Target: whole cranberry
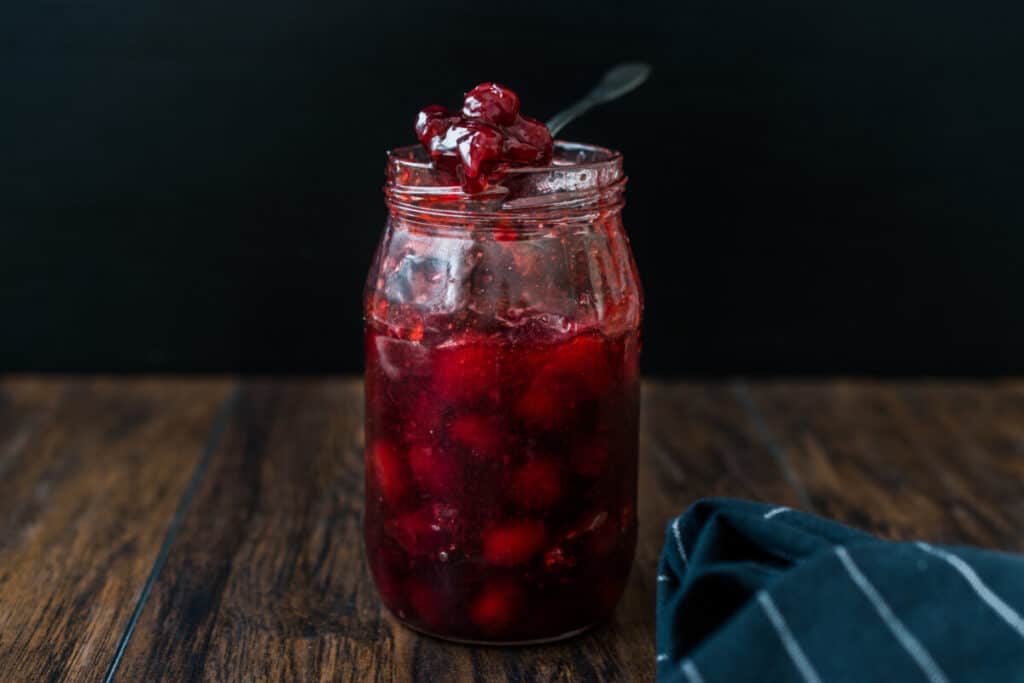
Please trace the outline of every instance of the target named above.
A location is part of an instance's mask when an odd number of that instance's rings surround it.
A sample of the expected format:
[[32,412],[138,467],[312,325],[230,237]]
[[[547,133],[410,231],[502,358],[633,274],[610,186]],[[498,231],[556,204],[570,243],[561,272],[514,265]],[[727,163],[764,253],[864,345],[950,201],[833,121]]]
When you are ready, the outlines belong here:
[[431,389],[431,398],[438,397],[447,402],[471,402],[496,390],[501,380],[501,361],[500,350],[491,345],[467,342],[451,348],[440,348],[434,351],[433,382]]
[[504,126],[511,125],[516,119],[519,112],[520,104],[518,95],[513,91],[497,83],[486,82],[478,85],[468,92],[465,96],[462,112],[463,116],[473,119],[478,119],[495,126]]
[[383,440],[378,440],[372,447],[367,464],[375,475],[379,490],[385,502],[393,506],[397,505],[404,499],[410,488],[403,460],[393,445]]
[[490,457],[496,457],[501,455],[502,443],[507,431],[500,416],[468,414],[455,416],[448,426],[447,432],[452,441],[461,446],[470,450],[475,456]]
[[483,556],[485,561],[493,565],[508,567],[527,562],[542,548],[546,535],[545,525],[541,520],[525,519],[511,519],[503,522],[485,531],[483,535]]
[[421,110],[417,115],[414,126],[415,132],[420,143],[429,149],[432,149],[434,139],[443,137],[447,130],[457,118],[451,111],[440,105],[431,105]]
[[485,585],[470,606],[470,617],[474,624],[486,632],[499,632],[516,621],[525,608],[525,590],[516,582],[509,579],[497,579]]
[[465,133],[458,138],[458,152],[466,175],[470,178],[475,178],[479,176],[486,163],[500,159],[502,151],[502,135],[498,130],[486,124],[467,122],[462,127]]
[[464,472],[449,450],[425,444],[415,444],[408,450],[408,460],[415,479],[424,492],[435,498],[445,499],[453,493],[463,489]]
[[456,533],[459,522],[458,511],[450,505],[432,504],[389,520],[385,525],[387,533],[411,556],[435,556],[439,551],[447,549]]
[[554,461],[546,459],[536,459],[528,462],[518,469],[513,476],[508,494],[517,507],[531,511],[542,511],[551,506],[559,499],[562,493],[562,475],[557,465]]
[[507,136],[505,141],[504,156],[510,160],[521,163],[530,163],[545,164],[550,162],[553,152],[553,140],[548,128],[544,123],[530,117],[519,115],[505,130]]

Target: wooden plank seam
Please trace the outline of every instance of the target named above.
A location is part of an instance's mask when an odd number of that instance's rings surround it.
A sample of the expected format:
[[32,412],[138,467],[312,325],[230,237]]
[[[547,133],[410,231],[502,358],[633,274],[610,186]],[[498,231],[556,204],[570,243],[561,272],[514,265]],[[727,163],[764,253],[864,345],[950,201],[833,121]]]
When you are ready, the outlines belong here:
[[788,461],[784,451],[769,428],[744,381],[738,381],[732,387],[733,393],[750,420],[756,433],[762,440],[781,471],[784,478],[793,490],[800,501],[805,511],[810,512],[816,512],[812,502],[797,474]]
[[241,392],[240,387],[236,387],[224,402],[214,421],[190,480],[179,501],[178,505],[165,533],[160,549],[137,599],[131,615],[125,626],[103,680],[106,683],[112,683],[117,673],[121,661],[154,585],[165,563],[175,539],[187,513],[191,502],[198,489],[234,412]]

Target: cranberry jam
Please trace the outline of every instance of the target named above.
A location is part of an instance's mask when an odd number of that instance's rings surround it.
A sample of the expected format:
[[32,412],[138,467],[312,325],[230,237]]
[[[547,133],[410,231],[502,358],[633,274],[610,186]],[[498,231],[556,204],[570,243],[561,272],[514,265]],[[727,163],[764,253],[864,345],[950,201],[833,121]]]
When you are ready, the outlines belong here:
[[[457,160],[439,143],[389,153],[386,190],[389,217],[366,287],[366,483],[365,538],[369,564],[384,604],[408,626],[448,639],[495,643],[543,641],[568,636],[610,616],[625,587],[635,549],[639,329],[642,303],[635,267],[621,221],[623,176],[621,155],[603,148],[560,142],[534,145],[519,134],[518,97],[487,83],[468,93],[461,118],[479,118],[502,139],[484,157],[474,157],[474,143],[454,143]],[[469,125],[447,119],[431,136],[458,137],[450,128]],[[475,162],[475,193],[463,183]]]
[[429,151],[435,167],[443,173],[453,174],[467,192],[480,192],[504,169],[512,165],[547,165],[552,159],[553,141],[545,124],[521,114],[518,95],[504,86],[493,83],[482,83],[466,93],[461,113],[455,113],[439,105],[431,105],[420,111],[415,122],[415,131],[422,145]]

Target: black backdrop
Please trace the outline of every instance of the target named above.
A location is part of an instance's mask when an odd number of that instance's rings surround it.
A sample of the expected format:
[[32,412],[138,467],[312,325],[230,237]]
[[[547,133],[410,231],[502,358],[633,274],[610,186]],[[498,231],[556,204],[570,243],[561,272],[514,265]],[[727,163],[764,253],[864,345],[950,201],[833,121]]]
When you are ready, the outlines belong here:
[[655,66],[654,80],[641,91],[578,122],[567,136],[623,149],[630,178],[626,218],[646,289],[645,370],[665,374],[807,373],[986,374],[1024,371],[1022,158],[1024,12],[1017,3],[687,1],[658,5],[633,2],[489,3],[226,0],[214,3],[123,0],[4,3],[0,20],[3,91],[0,116],[0,370],[313,372],[360,370],[360,291],[384,215],[380,192],[384,148],[413,141],[409,124],[417,107],[434,101],[455,105],[460,93],[482,79],[502,81],[520,91],[527,111],[543,118],[587,89],[607,65],[623,59],[645,59]]

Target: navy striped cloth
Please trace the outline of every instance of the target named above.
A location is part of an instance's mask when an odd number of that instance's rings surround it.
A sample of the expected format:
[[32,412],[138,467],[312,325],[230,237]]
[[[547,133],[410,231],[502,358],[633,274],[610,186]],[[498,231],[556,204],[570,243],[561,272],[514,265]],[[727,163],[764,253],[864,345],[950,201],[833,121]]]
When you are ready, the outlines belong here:
[[659,681],[692,683],[795,682],[1024,682],[1024,557],[972,548],[889,542],[822,518],[785,508],[737,500],[711,499],[699,501],[668,526],[657,579],[657,668]]

